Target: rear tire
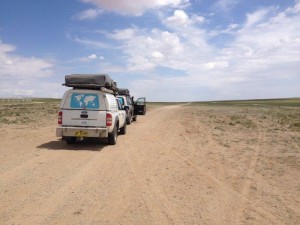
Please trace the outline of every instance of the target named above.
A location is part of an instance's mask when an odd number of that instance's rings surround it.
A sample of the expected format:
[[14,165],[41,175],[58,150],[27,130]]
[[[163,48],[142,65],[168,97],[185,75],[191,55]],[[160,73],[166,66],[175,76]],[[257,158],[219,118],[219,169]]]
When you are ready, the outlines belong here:
[[125,121],[124,124],[122,128],[120,128],[120,133],[121,135],[125,135],[126,133],[126,129],[127,125]]
[[117,134],[118,130],[116,125],[115,125],[113,130],[111,134],[110,132],[108,135],[108,143],[111,145],[115,145],[117,141]]
[[78,138],[74,137],[65,137],[66,143],[69,144],[75,144],[76,143],[76,139]]
[[137,121],[137,115],[133,117],[133,120],[134,122]]
[[132,120],[132,118],[130,114],[126,119],[126,122],[129,126],[131,124]]

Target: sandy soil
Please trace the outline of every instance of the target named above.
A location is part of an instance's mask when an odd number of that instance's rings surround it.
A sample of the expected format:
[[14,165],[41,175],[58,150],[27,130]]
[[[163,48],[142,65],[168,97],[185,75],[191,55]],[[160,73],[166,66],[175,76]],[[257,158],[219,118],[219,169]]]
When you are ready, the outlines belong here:
[[56,120],[52,117],[41,118],[40,122],[26,125],[1,125],[0,166],[0,224],[7,225],[16,224],[92,224],[131,224],[135,225],[164,224],[300,224],[300,132],[288,123],[289,115],[300,116],[297,110],[284,112],[276,108],[239,108],[181,105],[154,107],[144,116],[139,116],[138,121],[130,125],[125,136],[119,136],[117,145],[109,146],[102,142],[86,141],[73,145],[69,145],[55,137]]

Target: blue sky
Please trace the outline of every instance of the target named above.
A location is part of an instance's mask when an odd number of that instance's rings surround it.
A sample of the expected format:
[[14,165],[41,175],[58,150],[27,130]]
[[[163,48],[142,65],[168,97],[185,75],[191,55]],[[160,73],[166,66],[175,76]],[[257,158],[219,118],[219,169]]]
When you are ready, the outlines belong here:
[[80,73],[107,73],[116,81],[121,88],[129,88],[135,97],[144,96],[151,101],[190,101],[239,99],[300,97],[300,0],[255,0],[251,1],[241,0],[91,0],[57,0],[47,1],[25,0],[0,0],[0,97],[30,96],[35,97],[61,97],[67,88],[62,86],[65,74]]

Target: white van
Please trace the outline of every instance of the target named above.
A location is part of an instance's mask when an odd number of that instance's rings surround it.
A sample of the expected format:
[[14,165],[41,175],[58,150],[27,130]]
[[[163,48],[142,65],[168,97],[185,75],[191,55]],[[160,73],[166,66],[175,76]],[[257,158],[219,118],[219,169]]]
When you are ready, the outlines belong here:
[[64,95],[62,99],[58,116],[58,126],[56,130],[56,136],[61,138],[70,144],[75,143],[77,139],[90,138],[107,138],[109,144],[116,145],[118,131],[122,134],[126,134],[126,113],[124,109],[122,109],[120,103],[110,91],[105,88],[100,88],[99,90],[76,88],[67,91]]

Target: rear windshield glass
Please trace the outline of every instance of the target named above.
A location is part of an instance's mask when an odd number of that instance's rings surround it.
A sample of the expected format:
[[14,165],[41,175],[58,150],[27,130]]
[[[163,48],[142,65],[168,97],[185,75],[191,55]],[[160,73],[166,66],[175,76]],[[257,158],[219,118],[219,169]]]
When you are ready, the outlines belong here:
[[88,94],[78,93],[72,93],[70,104],[70,108],[75,108],[92,109],[98,109],[99,107],[99,99],[98,94],[86,93]]

